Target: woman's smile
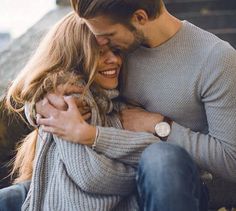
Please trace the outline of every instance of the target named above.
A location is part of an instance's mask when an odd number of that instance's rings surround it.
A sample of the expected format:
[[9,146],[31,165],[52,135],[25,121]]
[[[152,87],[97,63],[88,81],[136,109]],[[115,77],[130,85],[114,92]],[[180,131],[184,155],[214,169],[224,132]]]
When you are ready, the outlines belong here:
[[97,72],[103,76],[103,77],[108,78],[118,78],[120,70],[120,68],[118,67],[113,67],[115,68],[111,68],[104,70],[99,71]]
[[98,66],[94,81],[103,88],[108,89],[113,89],[117,87],[118,85],[119,80],[119,75],[121,68],[122,64],[122,60],[121,55],[113,51],[107,46],[103,46],[100,53],[99,63]]

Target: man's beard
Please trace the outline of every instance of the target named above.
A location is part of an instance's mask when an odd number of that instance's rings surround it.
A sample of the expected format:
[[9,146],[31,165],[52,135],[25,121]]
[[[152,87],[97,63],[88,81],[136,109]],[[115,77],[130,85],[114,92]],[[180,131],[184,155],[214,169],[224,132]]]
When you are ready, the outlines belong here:
[[124,53],[130,53],[136,50],[139,46],[144,44],[146,43],[146,39],[143,33],[144,32],[139,31],[134,28],[132,28],[132,31],[131,31],[134,37],[134,39],[132,43],[126,47],[124,47],[116,45],[112,45],[112,43],[109,45],[111,49],[115,49],[119,50]]
[[146,39],[143,33],[144,32],[139,31],[135,29],[135,30],[132,31],[134,37],[134,41],[124,50],[128,53],[135,51],[138,47],[146,42]]

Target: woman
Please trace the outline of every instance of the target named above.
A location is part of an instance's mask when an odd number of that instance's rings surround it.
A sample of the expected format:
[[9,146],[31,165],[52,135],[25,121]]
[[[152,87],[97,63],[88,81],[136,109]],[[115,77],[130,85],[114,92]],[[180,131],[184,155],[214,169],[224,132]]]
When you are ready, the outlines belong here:
[[[72,95],[75,99],[83,99],[91,109],[91,117],[89,122],[85,121],[80,113],[75,114],[79,119],[76,125],[72,140],[64,140],[60,135],[59,131],[55,134],[44,132],[50,130],[46,127],[40,127],[27,136],[19,150],[15,162],[13,172],[17,174],[16,183],[31,180],[30,190],[21,210],[80,210],[84,211],[97,210],[133,210],[139,210],[137,199],[136,182],[135,184],[136,169],[140,155],[146,146],[159,140],[151,134],[145,133],[137,133],[123,130],[119,117],[119,112],[123,104],[118,101],[119,94],[117,90],[120,69],[122,64],[122,59],[119,53],[111,51],[108,47],[99,48],[94,37],[83,22],[74,13],[70,13],[55,26],[41,43],[36,53],[10,87],[7,97],[7,105],[15,111],[22,111],[27,104],[27,113],[35,124],[35,103],[44,98],[47,93],[56,92],[59,86],[65,93],[68,86],[74,85],[84,87],[83,95],[74,94],[64,98],[67,104],[67,110],[76,105],[72,99]],[[93,145],[90,147],[80,144],[86,140],[93,140]]]

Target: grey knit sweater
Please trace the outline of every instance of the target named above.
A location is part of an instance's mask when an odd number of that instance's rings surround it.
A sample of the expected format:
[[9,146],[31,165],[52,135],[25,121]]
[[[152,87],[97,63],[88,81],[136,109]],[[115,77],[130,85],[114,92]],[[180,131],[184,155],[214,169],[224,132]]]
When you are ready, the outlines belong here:
[[179,145],[187,150],[192,156],[201,169],[209,171],[213,174],[236,183],[236,77],[236,51],[228,43],[221,40],[216,36],[197,27],[184,20],[182,27],[178,33],[164,44],[155,48],[149,48],[141,47],[129,55],[126,70],[126,79],[122,85],[123,89],[123,96],[140,104],[147,110],[151,112],[158,112],[169,117],[174,121],[168,142]]
[[[137,196],[135,179],[136,175],[136,169],[140,155],[147,145],[159,141],[156,137],[151,134],[145,133],[136,133],[123,130],[117,114],[120,104],[113,104],[110,98],[117,96],[115,91],[106,92],[106,97],[96,96],[96,102],[89,91],[85,98],[92,110],[91,124],[98,125],[99,132],[97,138],[97,145],[95,150],[83,145],[70,143],[52,134],[46,133],[39,129],[37,152],[32,180],[29,192],[21,210],[40,211],[93,211],[91,210],[102,211],[116,210],[119,211],[138,211],[139,209],[136,197]],[[106,111],[105,121],[103,124],[107,127],[102,127],[102,120],[97,104],[98,104],[101,110]]]

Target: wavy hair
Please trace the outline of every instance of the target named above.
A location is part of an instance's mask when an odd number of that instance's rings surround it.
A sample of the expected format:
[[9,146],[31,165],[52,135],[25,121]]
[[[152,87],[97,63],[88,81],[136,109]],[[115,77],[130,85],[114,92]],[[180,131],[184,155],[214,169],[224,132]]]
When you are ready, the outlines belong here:
[[[99,53],[99,49],[95,38],[81,18],[74,12],[71,12],[59,21],[47,34],[40,44],[35,53],[10,86],[6,98],[6,104],[9,109],[20,114],[24,109],[24,105],[27,104],[33,105],[44,97],[48,92],[55,91],[58,85],[63,84],[64,89],[67,85],[76,84],[82,77],[87,83],[85,88],[85,92],[92,83],[94,79],[98,63]],[[14,160],[11,176],[17,177],[14,181],[16,183],[31,179],[33,170],[33,164],[35,156],[36,145],[38,133],[37,128],[23,140],[17,150],[16,156]]]

